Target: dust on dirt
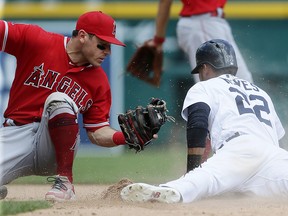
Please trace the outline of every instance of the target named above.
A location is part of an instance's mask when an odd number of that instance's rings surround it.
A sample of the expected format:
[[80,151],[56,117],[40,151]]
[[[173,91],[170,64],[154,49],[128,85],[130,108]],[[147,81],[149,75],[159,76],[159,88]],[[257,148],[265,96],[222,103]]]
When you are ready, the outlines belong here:
[[[114,185],[75,185],[75,189],[77,200],[61,203],[55,203],[51,208],[47,209],[37,210],[33,212],[18,214],[21,216],[42,215],[40,216],[53,215],[70,215],[85,216],[94,215],[109,216],[114,215],[121,216],[149,216],[153,215],[162,216],[185,216],[189,215],[198,216],[269,216],[280,216],[287,215],[288,209],[287,200],[277,199],[266,199],[262,198],[238,196],[234,194],[230,194],[223,196],[215,197],[187,204],[174,204],[152,203],[126,203],[120,199],[118,193],[121,187],[130,182],[125,180],[121,184],[117,183]],[[7,186],[8,188],[8,194],[5,200],[44,200],[45,193],[50,189],[51,185],[26,185],[12,184]]]
[[121,179],[120,181],[112,185],[111,185],[101,193],[100,197],[103,199],[108,200],[106,199],[113,200],[121,200],[121,198],[120,193],[123,188],[135,182],[131,181],[133,180],[127,179]]

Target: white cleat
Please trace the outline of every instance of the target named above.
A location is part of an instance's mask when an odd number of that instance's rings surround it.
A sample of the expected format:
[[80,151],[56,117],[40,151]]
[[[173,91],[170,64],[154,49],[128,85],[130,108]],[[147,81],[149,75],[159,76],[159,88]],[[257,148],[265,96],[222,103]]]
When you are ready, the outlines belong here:
[[74,187],[70,182],[67,177],[58,175],[54,177],[48,177],[47,180],[49,182],[53,182],[52,188],[46,193],[45,198],[48,201],[56,202],[60,202],[73,200],[77,199],[76,198],[74,190]]
[[163,187],[155,186],[143,183],[135,183],[127,186],[122,189],[121,193],[121,197],[124,201],[133,202],[145,202],[154,201],[164,203],[177,203],[181,202],[181,196],[179,192],[174,189],[167,187]]

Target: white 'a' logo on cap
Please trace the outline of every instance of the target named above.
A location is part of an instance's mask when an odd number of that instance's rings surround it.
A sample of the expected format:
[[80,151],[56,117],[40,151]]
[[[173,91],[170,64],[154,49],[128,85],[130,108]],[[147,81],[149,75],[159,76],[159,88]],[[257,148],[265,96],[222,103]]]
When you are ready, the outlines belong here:
[[115,20],[113,24],[113,28],[112,35],[114,35],[115,37],[116,33],[116,24]]

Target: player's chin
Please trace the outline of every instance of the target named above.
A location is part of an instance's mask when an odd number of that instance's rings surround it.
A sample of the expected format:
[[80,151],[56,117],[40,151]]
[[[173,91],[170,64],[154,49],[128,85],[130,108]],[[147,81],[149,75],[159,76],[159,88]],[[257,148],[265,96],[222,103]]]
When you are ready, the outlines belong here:
[[94,60],[94,59],[89,62],[94,66],[97,67],[101,66],[102,62],[103,64],[104,58],[103,60],[101,59],[96,59]]

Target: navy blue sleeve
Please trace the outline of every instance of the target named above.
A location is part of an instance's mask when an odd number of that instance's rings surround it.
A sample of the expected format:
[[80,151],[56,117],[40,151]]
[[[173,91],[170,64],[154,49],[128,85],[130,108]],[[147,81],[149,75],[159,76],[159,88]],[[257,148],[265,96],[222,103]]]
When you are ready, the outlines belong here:
[[206,139],[208,132],[208,119],[210,112],[210,108],[206,103],[200,102],[199,102],[188,107],[188,117],[186,130],[187,146],[189,148],[200,147],[205,148]]

